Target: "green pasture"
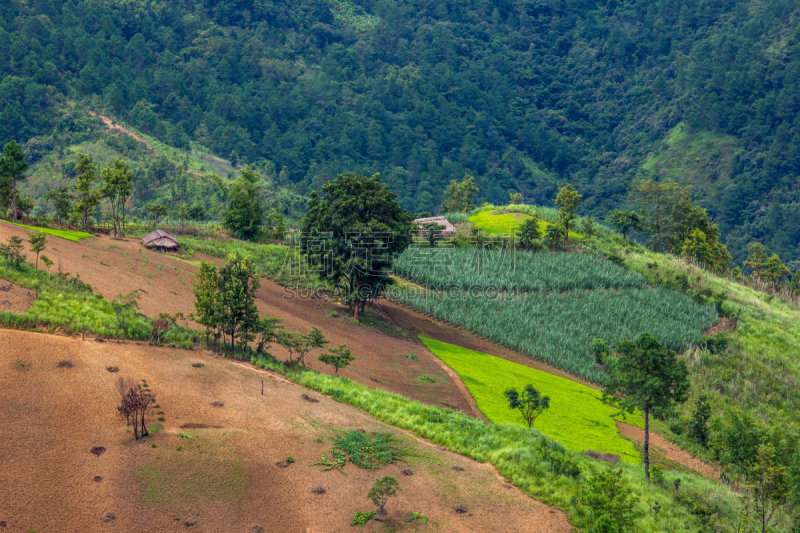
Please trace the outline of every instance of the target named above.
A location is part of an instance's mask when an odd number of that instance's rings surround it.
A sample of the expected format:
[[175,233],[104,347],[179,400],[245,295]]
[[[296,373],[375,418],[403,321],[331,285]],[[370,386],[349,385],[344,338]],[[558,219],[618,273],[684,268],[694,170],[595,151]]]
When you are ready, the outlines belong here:
[[8,222],[11,224],[31,230],[42,232],[46,234],[76,242],[86,238],[93,237],[94,235],[90,233],[69,230],[30,226],[16,223]]
[[420,340],[438,357],[461,377],[480,409],[492,423],[526,424],[519,413],[508,408],[507,400],[503,392],[514,386],[520,391],[528,382],[543,394],[550,397],[550,408],[538,417],[534,426],[539,431],[575,451],[593,450],[620,455],[622,461],[637,462],[641,460],[632,443],[621,437],[614,422],[615,418],[643,428],[643,419],[638,413],[622,417],[617,409],[602,402],[602,393],[584,385],[532,368],[494,356],[420,336]]
[[[534,218],[530,215],[518,212],[502,213],[502,209],[480,211],[468,217],[467,220],[472,223],[474,227],[481,229],[487,233],[496,234],[509,234],[516,231],[527,219]],[[539,230],[544,234],[551,223],[541,220],[538,221]],[[582,239],[582,236],[571,231],[568,235],[572,238]]]

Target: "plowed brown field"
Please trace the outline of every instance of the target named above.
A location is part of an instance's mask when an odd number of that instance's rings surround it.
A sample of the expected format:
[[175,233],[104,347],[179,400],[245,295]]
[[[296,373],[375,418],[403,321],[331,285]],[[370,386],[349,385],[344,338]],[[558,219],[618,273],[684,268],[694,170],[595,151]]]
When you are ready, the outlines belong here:
[[[130,343],[103,342],[0,329],[0,465],[0,519],[8,532],[113,531],[186,531],[233,532],[253,532],[260,526],[267,532],[326,532],[355,531],[349,524],[354,512],[374,508],[365,495],[377,477],[388,475],[396,476],[404,490],[388,504],[385,522],[368,524],[364,531],[567,532],[571,529],[562,512],[546,507],[503,483],[492,468],[437,448],[374,420],[354,409],[246,365],[211,356],[208,352],[158,348]],[[407,459],[374,471],[346,464],[345,475],[308,465],[330,450],[332,437],[347,428],[396,433],[411,452]],[[114,410],[118,397],[114,385],[120,375],[148,382],[164,414],[163,429],[138,442]],[[404,523],[414,510],[431,518],[429,525]],[[283,469],[275,464],[290,456],[296,461]],[[452,508],[461,503],[469,512],[457,515]],[[89,452],[95,445],[106,449],[99,457]],[[305,393],[319,401],[313,404],[300,397]],[[325,494],[311,492],[321,486]]]
[[[397,393],[425,403],[451,407],[484,419],[460,378],[428,350],[415,336],[421,333],[436,339],[500,357],[590,386],[587,382],[544,363],[538,362],[469,333],[391,302],[381,301],[372,308],[406,336],[389,335],[356,325],[344,317],[335,318],[330,316],[333,311],[344,314],[342,308],[332,301],[299,299],[275,282],[264,280],[256,296],[260,312],[282,319],[287,327],[307,333],[314,326],[320,328],[332,345],[347,344],[357,359],[351,366],[342,371],[342,375],[369,386]],[[205,260],[221,265],[221,260],[197,254],[188,262],[174,255],[147,250],[135,239],[115,240],[106,235],[74,242],[50,236],[45,252],[65,272],[77,273],[98,292],[108,299],[137,290],[142,294],[139,303],[142,312],[155,318],[161,312],[188,314],[194,310],[192,287],[198,261]],[[670,459],[706,475],[717,473],[685,453],[670,453]],[[0,222],[0,241],[6,241],[12,234],[27,239],[30,230]],[[330,369],[318,362],[313,354],[308,360],[317,371],[331,373]],[[269,351],[281,360],[289,356],[279,346],[272,346]],[[675,445],[661,446],[657,440],[655,444],[668,453]],[[407,359],[403,354],[415,354],[419,360]],[[636,434],[624,433],[627,438],[636,441]],[[433,378],[433,382],[422,380],[421,375]],[[191,327],[199,326],[186,322]]]

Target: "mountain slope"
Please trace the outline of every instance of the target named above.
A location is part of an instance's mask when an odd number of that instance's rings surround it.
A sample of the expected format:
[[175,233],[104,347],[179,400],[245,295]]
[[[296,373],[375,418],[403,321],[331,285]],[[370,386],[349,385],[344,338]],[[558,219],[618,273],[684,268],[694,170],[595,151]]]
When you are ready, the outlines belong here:
[[625,202],[629,184],[640,175],[670,173],[645,164],[658,154],[673,128],[683,121],[689,137],[725,136],[731,160],[724,168],[684,158],[674,174],[715,193],[703,196],[738,258],[751,238],[760,239],[786,260],[799,259],[800,225],[797,215],[800,133],[798,6],[785,0],[571,1],[526,0],[470,1],[371,0],[315,2],[233,0],[29,2],[14,0],[0,7],[0,140],[17,139],[46,145],[52,131],[66,128],[60,109],[67,97],[86,101],[177,147],[187,148],[193,140],[236,162],[271,161],[279,185],[294,184],[301,195],[342,171],[381,172],[410,210],[434,210],[440,203],[445,183],[468,172],[476,174],[481,199],[501,204],[509,190],[520,190],[538,204],[552,199],[556,185],[569,180],[586,195],[586,211],[601,216]]

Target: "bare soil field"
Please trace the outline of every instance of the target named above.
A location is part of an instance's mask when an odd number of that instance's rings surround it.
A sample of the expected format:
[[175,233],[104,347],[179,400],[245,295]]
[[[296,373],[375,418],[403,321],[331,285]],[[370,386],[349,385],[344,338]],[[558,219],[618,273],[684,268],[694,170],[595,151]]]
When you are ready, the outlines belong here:
[[[345,316],[331,317],[332,311],[346,316],[346,311],[333,301],[301,299],[274,282],[263,280],[257,296],[259,311],[281,319],[287,327],[306,333],[313,327],[320,328],[332,345],[347,344],[356,358],[351,366],[342,371],[342,375],[374,388],[386,390],[426,403],[453,408],[474,416],[485,419],[459,377],[416,339],[420,333],[435,339],[497,356],[596,388],[595,386],[561,370],[490,342],[475,335],[384,299],[373,306],[373,312],[381,314],[404,335],[390,335],[352,324]],[[221,266],[222,260],[197,254],[189,261],[181,260],[177,255],[146,250],[137,239],[113,239],[106,235],[74,242],[50,236],[45,252],[66,272],[76,273],[107,299],[136,290],[142,294],[138,305],[144,314],[156,318],[160,312],[188,314],[194,310],[193,280],[198,261],[205,260]],[[675,445],[654,440],[652,444],[673,456],[669,459],[707,475],[716,473],[702,466],[686,452],[676,454],[669,451]],[[0,241],[6,241],[12,234],[27,239],[30,230],[0,222]],[[316,371],[331,373],[330,369],[318,362],[313,354],[307,359]],[[288,359],[288,353],[274,344],[269,351],[280,359]],[[405,353],[417,356],[417,360],[406,358]],[[191,327],[199,327],[194,322],[184,322]],[[4,296],[0,292],[0,312]],[[632,435],[622,435],[635,441]]]
[[[6,524],[2,531],[180,531],[273,532],[323,532],[356,531],[349,524],[353,513],[374,508],[365,495],[376,479],[386,474],[396,477],[404,490],[387,505],[388,516],[382,523],[370,522],[364,531],[497,531],[570,532],[564,514],[533,500],[502,481],[491,466],[477,463],[433,446],[374,420],[354,409],[252,367],[211,356],[208,352],[158,348],[130,343],[103,342],[0,329],[0,392],[2,396],[0,454],[0,520]],[[341,472],[308,465],[328,453],[337,434],[352,429],[396,434],[408,452],[404,459],[377,470],[367,470],[348,463]],[[119,376],[147,381],[163,414],[162,429],[138,442],[115,411],[118,396],[114,385]],[[403,521],[415,510],[430,518],[428,525]],[[276,465],[290,456],[295,461],[284,468]],[[465,505],[467,513],[455,513],[454,505]],[[304,393],[318,402],[302,399]]]
[[33,303],[37,296],[34,292],[30,291],[26,288],[13,284],[0,278],[0,312],[8,311],[15,313],[23,313],[27,311]]
[[[335,318],[330,316],[333,311],[346,314],[335,302],[316,300],[299,299],[274,282],[263,280],[257,295],[259,311],[281,319],[287,327],[306,333],[314,326],[322,330],[332,345],[346,344],[356,358],[355,362],[341,373],[345,376],[370,386],[401,394],[419,401],[454,408],[475,416],[481,416],[471,397],[456,385],[453,377],[440,366],[439,361],[412,334],[406,337],[387,335],[353,324],[344,317]],[[206,260],[221,265],[221,260],[196,254],[191,262],[184,261],[175,255],[145,249],[137,239],[114,239],[108,236],[99,236],[74,242],[50,236],[45,252],[65,272],[76,273],[107,299],[136,290],[140,292],[139,306],[142,313],[155,318],[162,312],[173,314],[193,312],[195,299],[192,290],[198,260]],[[6,241],[12,234],[26,239],[30,230],[0,222],[0,241]],[[330,373],[330,369],[316,360],[316,354],[306,358],[316,370]],[[273,345],[269,351],[280,359],[288,359],[288,354],[279,346]],[[415,354],[419,360],[407,359],[404,354]],[[199,327],[193,322],[185,325]]]

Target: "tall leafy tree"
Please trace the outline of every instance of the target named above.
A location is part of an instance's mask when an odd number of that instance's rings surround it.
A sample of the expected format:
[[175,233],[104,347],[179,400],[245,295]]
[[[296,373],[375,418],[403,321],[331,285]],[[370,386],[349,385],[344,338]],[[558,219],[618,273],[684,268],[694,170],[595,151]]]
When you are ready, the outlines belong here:
[[57,224],[62,224],[62,219],[67,222],[72,204],[73,198],[68,186],[62,186],[57,188],[52,189],[45,194],[44,200],[52,204],[55,212]]
[[255,338],[255,334],[259,321],[258,309],[255,303],[255,293],[260,286],[260,279],[256,273],[252,261],[247,257],[243,258],[235,254],[229,254],[224,265],[219,271],[218,287],[219,291],[218,310],[217,319],[221,329],[230,339],[230,349],[234,350],[237,346],[245,347],[247,343]]
[[132,192],[133,175],[127,163],[120,159],[115,159],[110,167],[104,168],[101,173],[103,184],[99,192],[102,198],[108,200],[114,228],[114,237],[124,237],[125,205]]
[[303,241],[302,246],[304,252],[320,269],[320,276],[333,281],[343,287],[353,308],[353,316],[357,320],[367,299],[377,298],[391,281],[388,274],[393,256],[403,251],[410,244],[413,225],[411,217],[397,202],[397,195],[389,190],[388,185],[381,183],[379,174],[368,177],[353,173],[339,175],[323,186],[323,196],[312,191],[307,215],[302,222]]
[[220,313],[219,307],[220,301],[217,295],[219,284],[219,273],[215,265],[204,261],[200,265],[194,283],[193,291],[196,299],[195,304],[195,316],[198,323],[206,328],[206,348],[209,344],[209,334],[213,332],[216,340],[219,323]]
[[641,206],[643,210],[645,230],[650,234],[651,240],[650,246],[656,251],[664,251],[669,245],[669,232],[671,225],[672,208],[676,204],[683,189],[674,181],[656,182],[650,179],[646,179],[634,185],[630,194],[633,201]]
[[462,181],[451,180],[445,192],[446,199],[442,206],[443,212],[468,212],[473,208],[475,196],[478,192],[478,188],[474,185],[474,177],[467,173]]
[[245,167],[241,172],[239,178],[232,184],[228,193],[228,207],[223,216],[223,224],[235,237],[246,240],[253,240],[257,238],[264,220],[265,209],[260,194],[260,186],[261,176],[249,167]]
[[560,189],[556,197],[555,202],[559,209],[559,221],[565,229],[567,233],[566,239],[569,240],[569,233],[572,223],[577,217],[577,209],[580,203],[582,197],[569,183]]
[[607,375],[604,391],[605,398],[615,398],[617,394],[621,394],[622,398],[617,398],[620,406],[624,411],[631,413],[636,409],[640,409],[644,416],[645,427],[644,446],[644,466],[646,478],[650,480],[649,429],[649,418],[654,409],[666,409],[675,403],[681,403],[686,400],[689,387],[688,372],[685,362],[677,358],[674,352],[664,348],[655,337],[648,333],[643,333],[635,342],[624,338],[617,344],[616,356],[607,356],[605,360]]
[[13,220],[18,220],[18,196],[17,183],[21,181],[25,180],[28,167],[24,152],[17,142],[12,140],[4,146],[2,159],[0,159],[0,178],[7,183],[11,190],[11,202],[10,207]]
[[642,222],[639,214],[631,210],[613,210],[607,218],[608,222],[618,231],[621,232],[626,240],[629,238],[629,232],[632,230],[636,231],[642,229]]
[[76,179],[76,183],[73,187],[79,196],[75,205],[75,210],[78,214],[81,225],[84,229],[88,227],[94,212],[100,201],[100,194],[95,187],[95,183],[97,180],[96,169],[89,156],[85,154],[79,154],[79,161],[75,168],[78,175]]

